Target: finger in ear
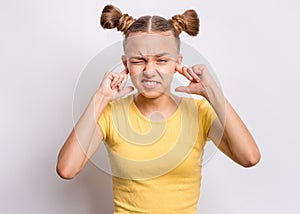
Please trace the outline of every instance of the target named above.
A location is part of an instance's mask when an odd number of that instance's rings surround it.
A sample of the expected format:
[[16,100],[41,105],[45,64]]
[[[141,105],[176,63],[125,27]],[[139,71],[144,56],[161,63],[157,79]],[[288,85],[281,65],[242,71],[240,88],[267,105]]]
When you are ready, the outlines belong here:
[[180,72],[178,73],[183,73],[182,68],[184,67],[180,65],[182,64],[176,63],[175,67],[175,71]]

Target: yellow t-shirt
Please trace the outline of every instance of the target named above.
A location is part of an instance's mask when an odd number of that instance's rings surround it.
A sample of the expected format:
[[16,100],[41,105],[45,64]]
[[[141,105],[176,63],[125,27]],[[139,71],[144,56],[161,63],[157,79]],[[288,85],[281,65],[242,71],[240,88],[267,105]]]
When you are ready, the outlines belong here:
[[200,192],[201,177],[201,165],[204,145],[207,140],[208,134],[212,121],[215,119],[216,115],[213,109],[205,99],[199,100],[192,98],[183,97],[175,113],[165,120],[154,121],[144,116],[138,109],[133,100],[132,94],[124,98],[110,102],[104,110],[98,121],[104,136],[105,145],[108,152],[112,174],[114,201],[114,214],[138,214],[136,213],[151,214],[197,214],[197,204]]

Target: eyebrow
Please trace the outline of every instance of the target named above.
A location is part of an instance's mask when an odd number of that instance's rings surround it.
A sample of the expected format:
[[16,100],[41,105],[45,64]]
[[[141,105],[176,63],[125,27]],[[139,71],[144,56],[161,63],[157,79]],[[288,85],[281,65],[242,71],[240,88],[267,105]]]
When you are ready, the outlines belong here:
[[159,57],[160,57],[168,55],[170,55],[170,53],[164,52],[165,53],[161,53],[154,56]]
[[[162,57],[168,55],[172,55],[170,53],[164,52],[165,53],[160,53],[155,55],[155,57]],[[139,59],[145,59],[143,58],[144,56],[141,52],[140,55],[133,56],[128,59],[134,59],[132,58]]]

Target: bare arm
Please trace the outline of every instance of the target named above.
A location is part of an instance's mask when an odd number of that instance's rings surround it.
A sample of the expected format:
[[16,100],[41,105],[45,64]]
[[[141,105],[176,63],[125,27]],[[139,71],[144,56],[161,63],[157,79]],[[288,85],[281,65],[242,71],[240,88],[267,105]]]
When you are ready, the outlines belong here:
[[233,108],[209,73],[205,65],[194,65],[191,70],[185,67],[181,68],[177,67],[177,71],[188,78],[192,80],[189,86],[181,86],[176,89],[177,91],[201,95],[205,97],[210,103],[214,109],[218,117],[213,123],[208,136],[221,151],[235,162],[245,167],[249,167],[258,163],[260,159],[260,153],[255,141],[252,136],[247,127]]
[[124,88],[127,78],[127,72],[124,71],[119,74],[108,72],[104,77],[99,88],[96,93],[91,99],[83,113],[63,145],[59,153],[56,169],[58,174],[65,179],[70,179],[74,177],[79,173],[96,150],[103,139],[103,134],[98,124],[97,123],[98,119],[105,108],[110,101],[118,97],[123,96],[134,89],[131,87]]
[[[213,123],[209,133],[209,138],[213,140],[214,144],[225,154],[238,164],[245,167],[250,167],[255,165],[259,162],[260,158],[260,153],[255,141],[248,129],[244,123],[228,101],[224,96],[222,92],[217,85],[213,85],[215,86],[207,87],[208,95],[208,99],[218,116],[218,117]],[[219,135],[223,132],[222,136]]]
[[65,143],[61,149],[58,156],[57,169],[58,174],[63,178],[70,179],[80,172],[94,152],[103,138],[103,134],[98,127],[97,122],[95,119],[100,117],[102,112],[110,100],[101,95],[98,99],[94,96],[89,103],[87,107],[75,126],[72,130]]

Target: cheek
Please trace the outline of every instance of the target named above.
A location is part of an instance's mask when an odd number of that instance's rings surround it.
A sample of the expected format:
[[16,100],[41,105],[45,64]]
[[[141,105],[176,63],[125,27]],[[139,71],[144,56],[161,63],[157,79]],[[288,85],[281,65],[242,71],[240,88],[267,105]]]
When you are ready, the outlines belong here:
[[134,75],[135,74],[141,73],[144,69],[144,66],[142,65],[129,65],[128,68],[129,73]]
[[136,79],[141,73],[139,70],[135,69],[127,69],[129,70],[129,74],[131,79]]
[[129,70],[129,76],[132,82],[136,87],[137,85],[137,84],[141,78],[141,72],[133,71],[134,70]]
[[169,73],[165,72],[167,73],[162,73],[162,76],[161,74],[163,81],[164,79],[164,82],[168,84],[171,83],[174,77],[174,73],[168,72]]
[[175,69],[175,64],[170,64],[172,65],[168,65],[161,67],[161,71],[164,73],[168,73],[166,74],[172,75],[176,72]]

